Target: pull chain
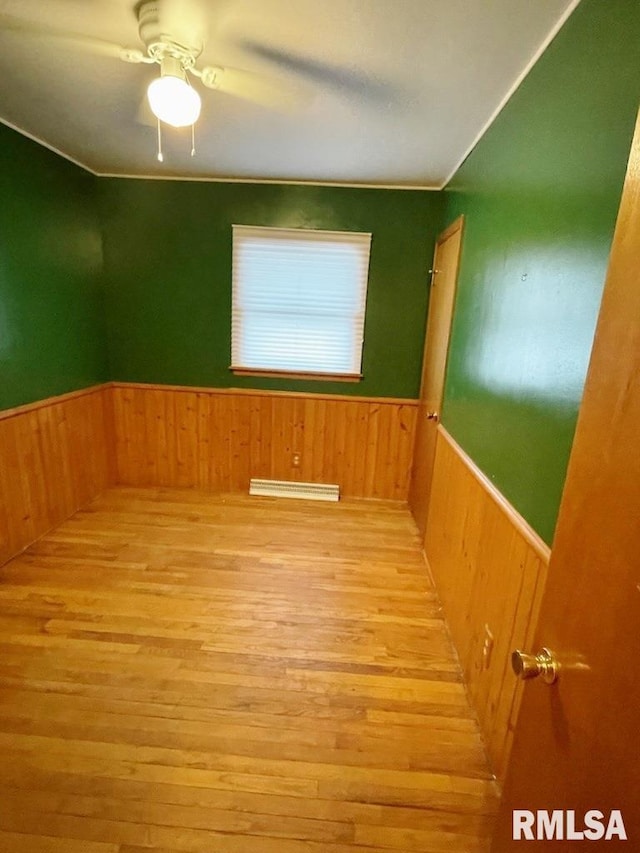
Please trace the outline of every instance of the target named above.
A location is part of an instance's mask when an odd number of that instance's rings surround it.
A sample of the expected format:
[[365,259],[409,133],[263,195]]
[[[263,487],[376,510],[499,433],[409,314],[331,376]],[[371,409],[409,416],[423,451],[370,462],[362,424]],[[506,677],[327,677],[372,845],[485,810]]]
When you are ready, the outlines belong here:
[[[161,123],[159,119],[157,119],[157,159],[160,163],[164,163],[164,156],[162,148],[162,138]],[[194,157],[196,153],[195,140],[195,125],[191,125],[191,149],[190,153],[191,157]]]
[[161,126],[160,119],[157,119],[157,134],[158,148],[157,159],[160,163],[164,162],[164,156],[162,150],[162,145]]

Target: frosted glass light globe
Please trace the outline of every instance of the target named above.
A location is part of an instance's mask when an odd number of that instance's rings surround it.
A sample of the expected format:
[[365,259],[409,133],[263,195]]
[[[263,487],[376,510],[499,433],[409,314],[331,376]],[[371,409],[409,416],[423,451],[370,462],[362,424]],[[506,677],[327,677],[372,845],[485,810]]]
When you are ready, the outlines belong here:
[[152,81],[147,90],[147,95],[152,112],[161,121],[174,127],[182,127],[192,125],[196,122],[200,114],[201,106],[201,100],[199,95],[184,79],[171,75],[166,75]]

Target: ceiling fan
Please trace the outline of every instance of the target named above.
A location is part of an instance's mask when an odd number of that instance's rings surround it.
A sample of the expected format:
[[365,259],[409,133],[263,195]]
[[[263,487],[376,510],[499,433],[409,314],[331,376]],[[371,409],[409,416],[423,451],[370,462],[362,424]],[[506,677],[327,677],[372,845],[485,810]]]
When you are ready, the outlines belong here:
[[[159,65],[159,74],[147,87],[147,100],[158,129],[158,160],[163,161],[160,123],[176,128],[189,127],[193,128],[200,115],[202,100],[197,88],[192,84],[197,80],[204,87],[248,100],[270,108],[285,110],[301,103],[307,95],[302,86],[281,80],[273,82],[267,75],[221,65],[205,65],[200,67],[197,63],[204,49],[206,30],[206,5],[203,0],[139,0],[133,8],[138,23],[138,35],[143,47],[128,47],[82,33],[65,31],[56,27],[0,14],[0,30],[55,40],[71,48],[118,59],[128,63]],[[139,116],[142,123],[149,123],[148,110],[141,110]]]
[[148,104],[157,122],[158,160],[163,162],[161,122],[176,128],[191,126],[191,155],[195,155],[195,137],[194,126],[200,116],[201,97],[189,78],[195,77],[207,88],[221,91],[282,108],[294,93],[281,85],[274,88],[258,75],[238,69],[208,65],[201,68],[195,65],[203,50],[205,29],[202,5],[194,0],[140,0],[135,7],[138,24],[138,35],[146,50],[126,48],[119,49],[119,59],[129,63],[156,64],[160,66],[160,75],[149,84],[147,91]]
[[201,69],[195,65],[203,49],[203,41],[196,27],[179,28],[183,31],[173,32],[171,26],[167,26],[161,0],[142,0],[136,7],[139,36],[146,50],[122,48],[119,57],[126,62],[156,64],[160,65],[160,76],[153,80],[149,86],[147,92],[150,107],[157,119],[174,127],[194,126],[201,112],[201,98],[190,82],[190,75],[199,78],[203,85],[212,89],[221,89],[226,70],[218,66],[207,66]]
[[[159,66],[159,74],[148,86],[146,100],[154,117],[150,122],[148,109],[139,110],[139,121],[157,126],[158,140],[158,160],[163,161],[161,125],[179,128],[192,127],[192,153],[194,153],[193,128],[199,117],[202,105],[200,86],[238,97],[278,111],[286,111],[308,103],[317,91],[332,91],[341,95],[345,93],[375,104],[393,102],[395,95],[388,83],[378,81],[354,68],[336,65],[253,39],[249,34],[232,41],[232,46],[251,58],[260,70],[252,71],[223,65],[197,64],[204,51],[212,3],[208,0],[138,0],[133,8],[141,47],[128,47],[88,33],[68,31],[53,23],[54,3],[41,6],[40,21],[26,20],[20,0],[14,0],[18,13],[14,16],[0,13],[0,31],[57,41],[69,51],[78,50],[121,60],[127,63]],[[268,70],[261,70],[270,65],[278,75],[272,79]],[[44,23],[46,13],[53,24]],[[216,2],[218,19],[221,6]]]
[[130,63],[159,64],[161,73],[149,85],[147,91],[148,103],[157,121],[158,147],[157,159],[163,162],[161,122],[176,128],[190,126],[192,134],[191,156],[195,155],[195,135],[194,126],[200,115],[201,107],[200,95],[191,83],[190,76],[198,77],[203,85],[212,89],[219,89],[225,69],[215,66],[197,67],[196,63],[203,50],[203,40],[197,29],[166,26],[161,0],[142,0],[135,6],[138,22],[138,34],[146,50],[122,48],[119,58]]

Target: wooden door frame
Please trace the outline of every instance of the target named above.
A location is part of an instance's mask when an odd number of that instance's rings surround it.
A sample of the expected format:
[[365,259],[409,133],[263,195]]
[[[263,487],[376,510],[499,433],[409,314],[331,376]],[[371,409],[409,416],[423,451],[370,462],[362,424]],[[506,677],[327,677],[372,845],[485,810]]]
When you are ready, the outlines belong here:
[[[412,495],[414,487],[414,475],[418,444],[421,434],[421,421],[424,411],[425,370],[429,335],[434,279],[436,272],[436,261],[439,247],[457,232],[461,232],[457,255],[455,259],[455,276],[453,287],[452,307],[447,335],[446,348],[444,359],[442,392],[436,409],[441,413],[445,393],[447,372],[451,347],[451,339],[457,299],[457,292],[462,251],[462,243],[465,227],[465,217],[463,213],[454,220],[437,236],[434,245],[427,311],[425,326],[417,418],[412,457],[412,462],[409,486],[409,505],[415,517]],[[428,476],[428,483],[424,486],[427,493],[427,506],[433,473],[433,469]],[[426,530],[426,516],[423,523]],[[419,528],[420,523],[416,517]]]
[[447,341],[447,348],[445,357],[443,390],[440,402],[440,409],[444,399],[444,395],[451,343],[451,333],[456,307],[460,265],[462,253],[462,240],[465,228],[465,215],[461,214],[440,233],[435,242],[432,263],[432,276],[429,286],[429,300],[425,322],[425,328],[423,348],[423,356],[421,366],[421,377],[419,395],[419,402],[421,401],[424,388],[424,371],[431,302],[431,293],[434,285],[435,263],[438,246],[451,237],[456,231],[460,231],[460,243],[456,260],[456,275],[454,285],[453,305]]

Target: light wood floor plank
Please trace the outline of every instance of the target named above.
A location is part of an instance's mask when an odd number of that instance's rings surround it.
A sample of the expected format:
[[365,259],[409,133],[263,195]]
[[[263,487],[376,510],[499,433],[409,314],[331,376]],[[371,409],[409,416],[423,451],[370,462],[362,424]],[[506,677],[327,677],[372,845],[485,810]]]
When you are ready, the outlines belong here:
[[0,746],[5,760],[0,782],[0,852],[25,853],[310,853],[480,853],[487,851],[498,795],[435,595],[426,573],[415,528],[406,508],[396,503],[354,501],[326,504],[174,490],[112,489],[0,570]]

